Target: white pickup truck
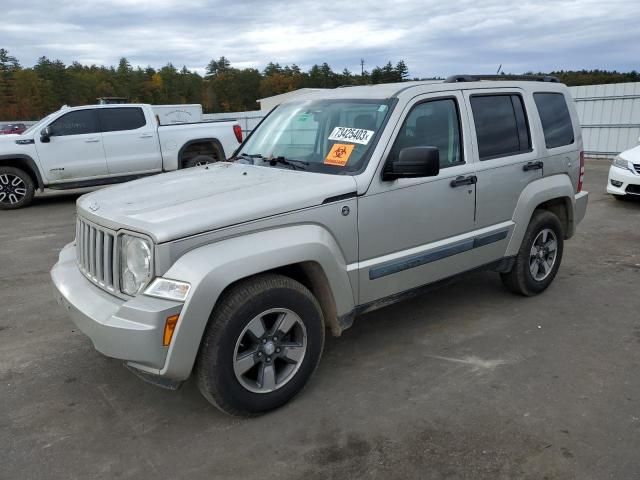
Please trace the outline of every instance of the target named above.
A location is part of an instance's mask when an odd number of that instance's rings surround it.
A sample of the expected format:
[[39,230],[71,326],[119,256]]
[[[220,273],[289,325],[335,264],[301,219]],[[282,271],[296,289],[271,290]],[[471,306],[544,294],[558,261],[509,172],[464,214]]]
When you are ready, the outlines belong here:
[[230,157],[242,141],[242,128],[234,121],[219,121],[160,125],[152,106],[144,104],[120,104],[116,105],[98,105],[64,108],[46,117],[31,127],[21,135],[8,135],[0,138],[0,209],[13,209],[27,206],[33,198],[36,189],[67,189],[124,182],[144,176],[225,160]]

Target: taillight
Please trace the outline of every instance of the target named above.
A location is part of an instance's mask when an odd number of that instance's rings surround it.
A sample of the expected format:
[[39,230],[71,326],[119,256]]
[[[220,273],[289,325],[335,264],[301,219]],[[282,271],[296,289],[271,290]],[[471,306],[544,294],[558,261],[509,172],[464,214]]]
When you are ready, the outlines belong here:
[[242,143],[243,139],[243,136],[241,126],[236,124],[236,125],[233,126],[233,130],[238,143]]
[[585,169],[584,152],[580,150],[580,166],[577,191],[580,192],[582,191],[584,178]]

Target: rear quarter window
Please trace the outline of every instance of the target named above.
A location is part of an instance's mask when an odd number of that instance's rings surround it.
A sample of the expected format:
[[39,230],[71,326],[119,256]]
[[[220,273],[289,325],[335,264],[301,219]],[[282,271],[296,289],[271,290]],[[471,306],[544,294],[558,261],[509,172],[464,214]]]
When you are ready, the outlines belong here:
[[544,92],[546,93],[534,93],[533,97],[539,114],[545,139],[546,148],[554,148],[572,144],[574,141],[574,133],[573,126],[564,94],[556,93]]

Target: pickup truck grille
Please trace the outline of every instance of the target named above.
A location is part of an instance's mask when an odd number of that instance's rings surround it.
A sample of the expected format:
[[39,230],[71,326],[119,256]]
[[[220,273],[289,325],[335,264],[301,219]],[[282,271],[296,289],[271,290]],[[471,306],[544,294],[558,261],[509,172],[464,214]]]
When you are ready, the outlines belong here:
[[78,266],[81,271],[90,281],[107,290],[115,293],[115,287],[117,278],[116,251],[116,235],[113,231],[100,227],[88,222],[78,216],[76,228],[76,257]]

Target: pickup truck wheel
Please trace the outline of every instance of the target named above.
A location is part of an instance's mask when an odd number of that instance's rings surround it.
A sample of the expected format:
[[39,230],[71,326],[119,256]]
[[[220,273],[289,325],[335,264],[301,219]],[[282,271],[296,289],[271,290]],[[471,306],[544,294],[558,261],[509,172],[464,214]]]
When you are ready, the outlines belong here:
[[213,157],[206,155],[198,155],[198,156],[185,160],[183,164],[183,168],[188,168],[205,165],[216,162]]
[[24,207],[30,204],[35,194],[35,186],[31,177],[24,171],[20,169],[12,167],[0,167],[0,209],[16,209]]
[[542,292],[550,285],[555,277],[561,262],[563,251],[563,228],[556,215],[548,211],[538,211],[534,215],[528,227],[511,272],[501,274],[502,281],[507,288],[514,293],[528,296],[532,296]]
[[222,296],[211,316],[203,338],[196,366],[196,374],[200,391],[213,404],[224,412],[234,415],[256,415],[283,405],[298,393],[308,381],[318,365],[324,342],[324,325],[322,312],[316,299],[306,287],[291,278],[274,274],[265,274],[240,283],[232,287]]

